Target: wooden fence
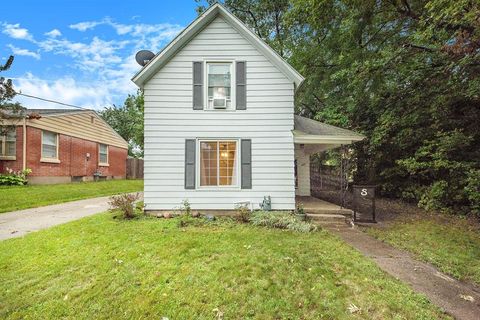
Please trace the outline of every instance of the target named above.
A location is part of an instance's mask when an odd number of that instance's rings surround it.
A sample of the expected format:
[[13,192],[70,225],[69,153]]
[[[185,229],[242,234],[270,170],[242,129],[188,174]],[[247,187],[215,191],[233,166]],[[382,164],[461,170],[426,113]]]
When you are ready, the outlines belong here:
[[127,159],[126,168],[126,178],[129,179],[143,179],[144,177],[144,160],[142,159],[130,158]]

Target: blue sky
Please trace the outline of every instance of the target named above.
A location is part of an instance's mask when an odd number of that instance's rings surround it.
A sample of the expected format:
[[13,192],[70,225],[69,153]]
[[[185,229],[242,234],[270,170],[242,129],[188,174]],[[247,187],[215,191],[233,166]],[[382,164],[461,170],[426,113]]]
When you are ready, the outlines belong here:
[[[136,92],[136,86],[129,80],[139,68],[134,59],[134,54],[141,49],[146,49],[156,52],[163,47],[197,16],[195,10],[197,3],[193,0],[159,1],[111,1],[75,0],[37,1],[2,1],[2,13],[0,17],[0,63],[4,63],[10,54],[16,55],[12,69],[0,75],[13,79],[15,88],[25,93],[90,108],[99,109],[112,104],[122,104],[127,94]],[[28,98],[20,97],[16,99],[28,108],[56,107],[60,106]]]

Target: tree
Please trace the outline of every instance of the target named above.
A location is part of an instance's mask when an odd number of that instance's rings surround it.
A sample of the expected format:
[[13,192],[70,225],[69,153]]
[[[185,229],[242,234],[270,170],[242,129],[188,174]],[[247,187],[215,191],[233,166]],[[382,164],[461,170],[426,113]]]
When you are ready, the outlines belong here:
[[[0,79],[0,135],[4,135],[7,131],[11,129],[11,124],[17,120],[23,118],[24,110],[19,103],[12,103],[11,100],[15,97],[16,93],[13,87],[12,79],[6,79],[2,76]],[[14,60],[14,56],[10,56],[7,61],[4,65],[0,65],[0,72],[7,71],[12,65]],[[7,118],[11,122],[6,123]]]
[[131,95],[129,94],[124,103],[123,106],[119,107],[115,106],[106,108],[100,112],[100,116],[121,136],[129,143],[129,155],[136,157],[143,157],[144,139],[144,97],[142,92],[138,91],[136,95]]
[[[358,160],[356,182],[377,184],[384,196],[398,197],[417,202],[423,207],[461,212],[472,212],[480,208],[479,197],[474,193],[480,189],[478,175],[480,171],[480,131],[477,126],[480,121],[480,7],[479,1],[416,0],[292,0],[283,5],[280,19],[281,41],[277,40],[271,11],[261,9],[269,0],[225,0],[224,4],[275,49],[281,42],[283,56],[307,78],[296,95],[296,112],[321,121],[362,132],[369,138],[355,145],[355,156]],[[246,13],[238,15],[238,7]]]

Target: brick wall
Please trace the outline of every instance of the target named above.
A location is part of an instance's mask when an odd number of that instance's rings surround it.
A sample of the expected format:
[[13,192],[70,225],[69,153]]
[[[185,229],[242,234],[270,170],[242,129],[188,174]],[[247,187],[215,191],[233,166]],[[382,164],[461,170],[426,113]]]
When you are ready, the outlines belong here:
[[[59,134],[59,157],[60,163],[55,163],[41,162],[41,135],[42,130],[35,128],[27,127],[27,168],[32,169],[31,177],[59,177],[82,176],[92,177],[97,170],[101,172],[103,176],[112,177],[125,177],[126,173],[126,166],[127,150],[109,145],[109,166],[102,167],[98,166],[98,143],[69,136]],[[1,161],[0,170],[4,171],[6,166],[18,170],[22,168],[22,129],[20,126],[17,130],[17,157],[16,161]],[[86,157],[88,153],[91,157]]]

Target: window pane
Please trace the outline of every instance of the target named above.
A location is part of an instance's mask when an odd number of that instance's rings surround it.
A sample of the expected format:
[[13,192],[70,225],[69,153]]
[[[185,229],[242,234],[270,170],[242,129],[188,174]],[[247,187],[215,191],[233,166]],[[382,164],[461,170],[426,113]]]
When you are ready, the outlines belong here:
[[212,108],[215,107],[227,106],[227,107],[231,105],[231,86],[231,63],[209,63],[208,66],[208,106]]
[[57,146],[56,145],[57,136],[56,134],[51,132],[44,131],[42,133],[43,135],[42,139],[43,145]]
[[56,150],[56,146],[48,145],[44,145],[46,144],[42,145],[42,157],[45,158],[55,158],[57,157]]
[[10,141],[6,142],[6,148],[5,150],[6,154],[4,155],[9,156],[16,156],[16,142],[13,142]]
[[200,147],[200,186],[213,186],[217,185],[217,142],[201,142]]
[[100,144],[100,153],[106,154],[107,152],[107,145],[103,144]]
[[236,185],[236,142],[219,142],[219,161],[220,181],[220,185]]
[[210,63],[209,66],[209,74],[230,74],[230,63],[223,63],[225,64],[217,63]]
[[107,154],[100,154],[100,157],[99,162],[102,163],[107,163],[108,159]]

